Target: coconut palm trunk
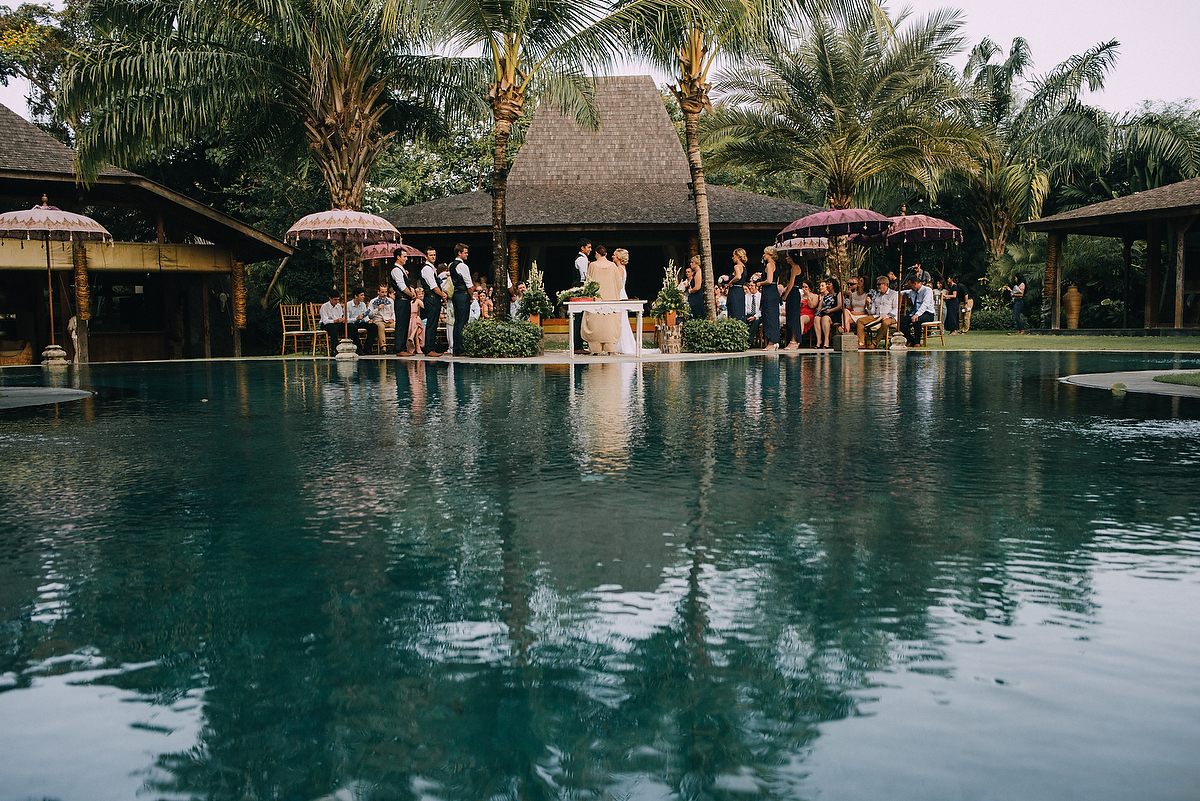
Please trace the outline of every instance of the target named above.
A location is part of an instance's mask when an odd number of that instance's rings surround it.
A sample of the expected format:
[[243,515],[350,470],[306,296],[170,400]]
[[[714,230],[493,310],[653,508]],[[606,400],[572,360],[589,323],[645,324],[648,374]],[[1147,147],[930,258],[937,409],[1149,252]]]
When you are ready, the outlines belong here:
[[524,98],[518,91],[493,90],[491,101],[495,123],[495,138],[493,155],[492,206],[492,266],[495,316],[500,319],[507,319],[509,315],[509,301],[507,260],[508,244],[506,226],[506,199],[508,167],[508,145],[513,125],[521,115]]
[[714,292],[714,273],[709,211],[704,170],[700,151],[698,130],[700,113],[708,102],[706,83],[687,93],[681,90],[676,92],[684,115],[688,159],[693,187],[693,195],[696,209],[702,274],[702,288],[707,319],[717,320]]

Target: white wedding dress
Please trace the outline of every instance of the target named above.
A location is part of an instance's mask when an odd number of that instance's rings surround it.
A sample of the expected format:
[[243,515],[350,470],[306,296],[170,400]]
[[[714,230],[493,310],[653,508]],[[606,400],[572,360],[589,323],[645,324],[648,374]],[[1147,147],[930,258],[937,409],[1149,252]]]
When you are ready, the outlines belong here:
[[[621,329],[620,338],[616,348],[616,353],[623,354],[632,355],[636,353],[636,346],[635,337],[629,323],[629,317],[627,312],[622,312],[621,315],[624,323]],[[621,300],[628,300],[628,296],[625,288],[625,281],[623,275],[620,297]]]

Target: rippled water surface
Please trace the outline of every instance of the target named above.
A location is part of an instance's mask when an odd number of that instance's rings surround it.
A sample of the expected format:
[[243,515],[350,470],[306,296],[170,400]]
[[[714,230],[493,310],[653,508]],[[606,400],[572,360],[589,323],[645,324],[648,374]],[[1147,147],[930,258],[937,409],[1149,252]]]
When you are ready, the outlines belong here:
[[[363,362],[344,375],[330,362],[99,365],[65,380],[99,393],[87,401],[0,414],[0,799],[744,799],[1200,799],[1200,401],[1104,393],[1057,383],[1066,373],[1199,366],[1194,358],[1128,354],[913,354],[897,359],[875,354],[568,368]],[[0,387],[51,381],[39,371],[0,370]]]

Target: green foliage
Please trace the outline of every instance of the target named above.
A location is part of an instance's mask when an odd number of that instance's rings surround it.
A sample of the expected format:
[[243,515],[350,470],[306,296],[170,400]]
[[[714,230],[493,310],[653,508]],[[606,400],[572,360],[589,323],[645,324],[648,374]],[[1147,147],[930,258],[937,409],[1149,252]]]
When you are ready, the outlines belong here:
[[598,298],[600,288],[598,283],[594,280],[590,280],[580,287],[574,287],[563,291],[557,294],[557,303],[561,305],[572,298]]
[[660,319],[664,318],[669,311],[685,318],[690,315],[690,306],[687,299],[679,288],[674,261],[670,260],[666,268],[663,284],[650,310],[651,315]]
[[60,120],[55,120],[59,81],[69,56],[69,51],[86,38],[91,27],[85,17],[85,4],[80,0],[68,0],[59,11],[40,4],[24,3],[14,10],[0,6],[0,82],[7,86],[10,78],[25,80],[31,88],[27,100],[32,119],[63,142],[70,144],[70,129]]
[[534,314],[545,317],[553,313],[553,308],[545,291],[543,275],[535,260],[531,266],[530,274],[526,282],[526,290],[522,295],[518,305],[518,315],[526,318]]
[[694,353],[743,352],[749,348],[749,327],[745,322],[731,318],[725,318],[714,322],[706,319],[689,320],[683,323],[682,334],[682,346],[684,351]]
[[539,354],[541,350],[542,332],[540,327],[527,321],[517,320],[502,320],[484,318],[469,322],[463,329],[463,345],[468,356],[483,358],[510,358],[531,357]]
[[977,307],[972,313],[971,320],[971,331],[988,331],[999,330],[1003,331],[1016,330],[1015,322],[1011,308],[1007,309],[985,309]]

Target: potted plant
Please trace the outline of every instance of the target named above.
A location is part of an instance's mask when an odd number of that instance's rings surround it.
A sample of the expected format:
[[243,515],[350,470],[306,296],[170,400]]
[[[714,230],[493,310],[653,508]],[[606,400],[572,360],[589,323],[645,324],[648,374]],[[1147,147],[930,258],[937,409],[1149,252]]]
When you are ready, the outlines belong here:
[[652,316],[662,319],[668,327],[675,325],[677,316],[687,317],[690,313],[690,306],[683,292],[678,287],[674,260],[670,260],[665,270],[664,282],[658,294],[650,311]]
[[526,289],[518,305],[518,316],[527,317],[530,322],[540,326],[540,318],[552,314],[553,308],[545,291],[543,275],[538,268],[535,260],[531,266],[531,270],[526,285]]
[[559,293],[557,297],[558,304],[562,304],[567,302],[594,301],[599,297],[600,286],[595,280],[589,280],[584,285],[572,288]]

